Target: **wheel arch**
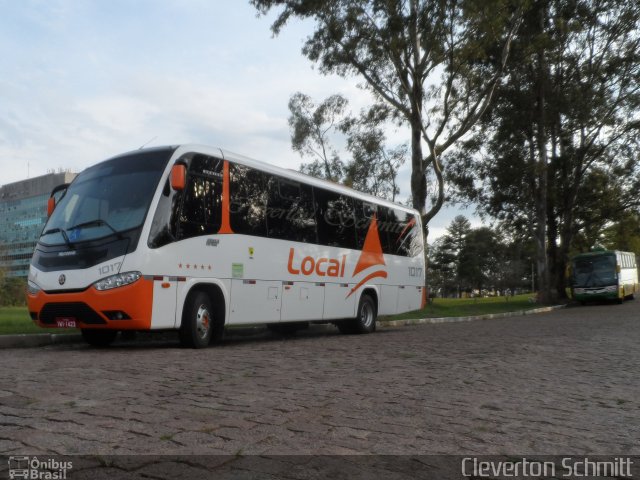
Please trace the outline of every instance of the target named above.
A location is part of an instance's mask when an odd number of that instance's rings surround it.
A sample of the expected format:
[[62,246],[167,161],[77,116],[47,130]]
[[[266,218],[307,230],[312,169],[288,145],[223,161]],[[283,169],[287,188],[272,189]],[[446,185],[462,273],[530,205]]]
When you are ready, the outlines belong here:
[[216,319],[221,319],[223,324],[226,325],[227,315],[228,296],[226,294],[224,287],[216,283],[198,281],[189,286],[183,297],[182,306],[180,310],[180,322],[181,322],[186,307],[187,307],[189,297],[196,292],[202,292],[208,295],[214,312],[213,312]]
[[363,290],[360,296],[360,300],[363,296],[367,295],[371,297],[374,302],[374,305],[376,309],[376,315],[379,310],[380,310],[379,301],[379,295],[377,289],[372,286],[368,286],[363,289]]

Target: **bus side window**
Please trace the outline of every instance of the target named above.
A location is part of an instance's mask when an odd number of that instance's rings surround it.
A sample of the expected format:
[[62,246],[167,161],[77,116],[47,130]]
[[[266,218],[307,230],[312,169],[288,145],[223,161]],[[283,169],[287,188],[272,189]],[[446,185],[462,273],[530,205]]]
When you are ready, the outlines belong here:
[[[378,206],[359,200],[354,200],[356,223],[357,247],[358,250],[362,250],[373,218],[376,217],[378,225],[378,231],[380,235],[380,218],[378,214]],[[382,235],[380,237],[382,243]]]
[[221,223],[222,168],[224,164],[222,160],[202,155],[196,155],[190,160],[187,177],[187,183],[182,200],[179,217],[178,239],[182,239],[215,233],[219,230]]
[[182,192],[177,192],[172,190],[168,179],[167,178],[162,194],[158,203],[151,227],[148,243],[149,248],[157,248],[171,243],[176,240],[178,209],[177,207],[181,204],[181,198]]
[[353,249],[357,248],[355,225],[356,220],[354,214],[352,199],[330,191],[318,188],[314,188],[314,194],[316,209],[316,218],[318,230],[318,240],[320,244],[330,246]]
[[267,202],[268,174],[243,166],[231,163],[230,168],[230,219],[232,231],[236,233],[259,236],[266,236],[267,228],[266,210]]
[[415,256],[419,254],[420,238],[415,217],[414,216],[401,210],[395,209],[391,211],[395,225],[392,236],[394,246],[395,254],[403,256]]
[[273,176],[269,182],[269,190],[267,210],[267,217],[268,237],[272,238],[289,240],[299,242],[305,242],[316,243],[316,226],[313,207],[313,199],[311,187],[286,179]]
[[382,249],[384,254],[396,254],[395,242],[395,238],[398,234],[394,235],[398,227],[395,222],[394,219],[393,211],[387,207],[379,206],[378,209],[378,227]]

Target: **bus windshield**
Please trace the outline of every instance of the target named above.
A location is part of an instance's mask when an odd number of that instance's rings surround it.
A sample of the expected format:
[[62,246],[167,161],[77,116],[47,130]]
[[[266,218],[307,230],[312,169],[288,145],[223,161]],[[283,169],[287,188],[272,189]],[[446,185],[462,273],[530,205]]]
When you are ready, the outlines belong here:
[[92,240],[115,235],[117,236],[122,232],[141,227],[143,223],[157,185],[174,149],[158,149],[118,157],[91,167],[80,173],[60,200],[45,227],[40,239],[42,243],[49,245],[59,245],[66,244],[71,247],[74,243]]
[[617,283],[616,263],[616,259],[614,255],[602,255],[574,259],[573,272],[574,287],[600,287],[613,285]]

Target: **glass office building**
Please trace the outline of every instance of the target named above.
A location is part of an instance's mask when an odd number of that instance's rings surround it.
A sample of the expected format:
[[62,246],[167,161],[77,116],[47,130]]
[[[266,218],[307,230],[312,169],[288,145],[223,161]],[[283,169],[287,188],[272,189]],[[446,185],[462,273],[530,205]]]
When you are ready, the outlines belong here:
[[53,173],[38,177],[5,185],[0,188],[0,268],[7,277],[27,277],[29,269],[30,260],[38,238],[47,219],[47,202],[53,188],[58,185],[71,182],[77,174],[69,172]]

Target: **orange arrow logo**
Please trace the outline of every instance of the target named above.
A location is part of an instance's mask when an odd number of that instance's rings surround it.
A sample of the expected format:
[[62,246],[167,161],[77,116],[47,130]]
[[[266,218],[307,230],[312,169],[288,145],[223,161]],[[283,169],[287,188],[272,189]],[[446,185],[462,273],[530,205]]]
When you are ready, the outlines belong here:
[[[353,277],[370,268],[381,265],[386,267],[378,230],[378,224],[376,216],[374,215],[370,224],[361,253],[353,273]],[[350,296],[368,281],[374,278],[387,278],[387,272],[383,270],[378,270],[371,273],[364,278],[352,289],[346,298]]]

